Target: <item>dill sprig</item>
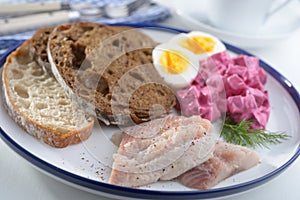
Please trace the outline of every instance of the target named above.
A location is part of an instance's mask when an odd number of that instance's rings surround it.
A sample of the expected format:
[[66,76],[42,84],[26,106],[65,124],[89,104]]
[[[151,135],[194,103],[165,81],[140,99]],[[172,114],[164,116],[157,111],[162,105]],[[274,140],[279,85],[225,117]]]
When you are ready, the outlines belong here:
[[232,143],[244,146],[248,146],[253,148],[258,147],[264,147],[268,148],[269,143],[270,144],[278,144],[282,142],[283,140],[287,140],[290,136],[283,132],[271,132],[267,130],[263,129],[253,129],[249,126],[254,122],[253,120],[245,121],[241,121],[237,123],[234,122],[230,117],[226,117],[226,119],[221,132],[221,135],[226,142]]

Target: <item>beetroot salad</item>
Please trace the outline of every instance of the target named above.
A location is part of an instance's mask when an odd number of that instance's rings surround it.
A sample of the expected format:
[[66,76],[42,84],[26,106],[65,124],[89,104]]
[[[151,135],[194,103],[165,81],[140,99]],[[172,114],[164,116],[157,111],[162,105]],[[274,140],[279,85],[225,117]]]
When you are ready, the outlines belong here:
[[226,51],[212,55],[212,56],[200,61],[200,70],[196,78],[192,81],[188,87],[177,91],[177,96],[179,103],[178,107],[185,116],[197,115],[197,114],[209,120],[214,121],[221,117],[222,113],[225,113],[237,123],[243,120],[247,121],[252,120],[255,122],[251,124],[251,128],[257,129],[261,129],[265,128],[270,114],[270,105],[267,91],[263,88],[267,80],[267,76],[265,72],[259,65],[259,59],[255,57],[243,55],[239,55],[232,59]]

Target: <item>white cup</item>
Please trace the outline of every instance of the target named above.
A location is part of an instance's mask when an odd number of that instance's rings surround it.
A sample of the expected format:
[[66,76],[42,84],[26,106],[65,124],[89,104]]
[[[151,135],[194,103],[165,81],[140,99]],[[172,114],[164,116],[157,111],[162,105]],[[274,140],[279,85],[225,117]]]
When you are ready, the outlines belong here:
[[226,30],[233,31],[239,33],[254,33],[258,31],[264,24],[267,19],[286,5],[292,0],[287,0],[275,6],[273,4],[277,2],[273,0],[209,0],[209,11],[208,18],[212,24],[216,27]]

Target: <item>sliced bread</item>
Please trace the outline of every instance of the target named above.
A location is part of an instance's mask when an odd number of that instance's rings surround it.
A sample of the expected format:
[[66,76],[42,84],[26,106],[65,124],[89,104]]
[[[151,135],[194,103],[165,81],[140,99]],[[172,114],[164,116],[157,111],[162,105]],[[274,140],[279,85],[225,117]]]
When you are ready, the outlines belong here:
[[174,94],[159,75],[152,64],[152,49],[156,46],[156,42],[142,32],[129,27],[113,26],[107,26],[95,23],[85,22],[78,22],[58,26],[51,32],[48,42],[47,52],[52,71],[54,75],[70,96],[78,101],[89,111],[95,113],[100,120],[107,124],[127,125],[133,123],[140,123],[160,116],[170,112],[176,101]]
[[32,45],[31,40],[26,40],[17,50],[10,54],[3,68],[2,75],[2,93],[3,103],[8,113],[16,123],[31,135],[41,140],[48,145],[59,148],[68,146],[70,144],[78,143],[88,138],[91,134],[94,123],[94,118],[83,111],[67,96],[64,90],[55,79],[53,75],[44,70],[42,66],[37,63],[30,52]]
[[51,69],[50,62],[49,64],[46,48],[47,50],[47,45],[48,39],[50,34],[54,28],[55,27],[42,27],[35,32],[31,39],[31,50],[32,56],[36,59],[37,63],[43,67],[46,71],[51,73]]

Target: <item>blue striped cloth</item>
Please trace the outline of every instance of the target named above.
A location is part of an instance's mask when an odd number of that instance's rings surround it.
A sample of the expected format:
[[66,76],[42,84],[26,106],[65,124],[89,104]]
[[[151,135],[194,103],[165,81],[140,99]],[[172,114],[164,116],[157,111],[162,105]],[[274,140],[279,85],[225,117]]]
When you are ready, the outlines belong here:
[[[147,22],[151,23],[161,21],[169,17],[170,15],[170,10],[163,6],[157,4],[153,4],[146,10],[138,10],[137,12],[133,12],[130,16],[122,18],[116,18],[114,19],[102,17],[97,18],[83,19],[85,21],[89,21],[101,23],[115,24],[116,23],[143,23]],[[20,33],[0,36],[0,57],[4,51],[18,42],[17,40],[24,40],[30,38],[34,32],[34,30],[28,30],[28,31]],[[121,4],[133,0],[87,0],[83,3],[91,4],[95,6],[101,6],[111,4]],[[28,2],[37,2],[58,1],[56,0],[13,0],[9,3]],[[82,4],[83,0],[71,0],[67,1],[63,0],[59,2],[68,2],[72,4]]]

